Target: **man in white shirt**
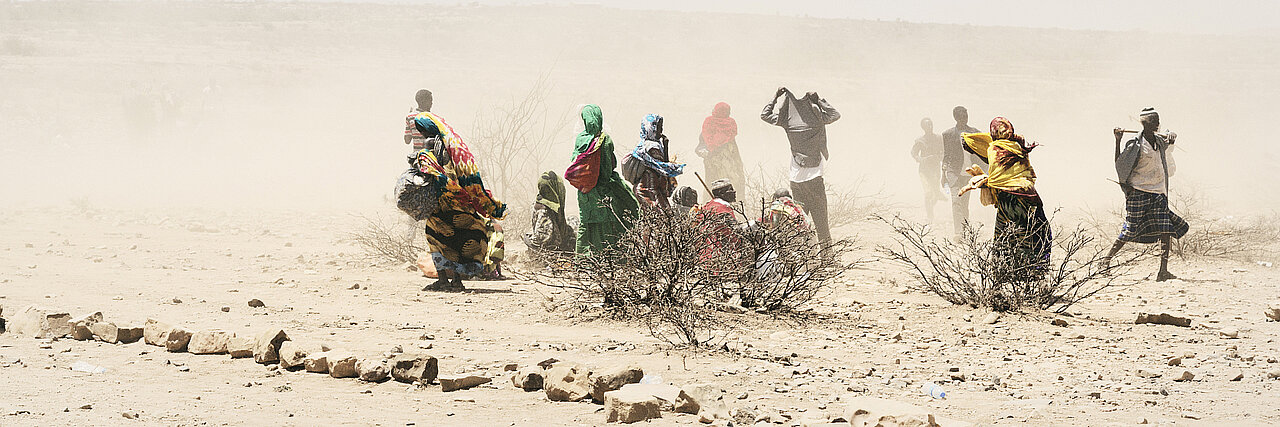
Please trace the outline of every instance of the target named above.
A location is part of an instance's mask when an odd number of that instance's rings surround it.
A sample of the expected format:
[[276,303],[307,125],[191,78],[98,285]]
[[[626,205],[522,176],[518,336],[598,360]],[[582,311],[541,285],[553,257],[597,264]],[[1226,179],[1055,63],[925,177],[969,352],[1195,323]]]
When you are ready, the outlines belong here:
[[1175,164],[1168,148],[1174,144],[1177,135],[1171,132],[1157,133],[1160,123],[1159,115],[1154,108],[1149,107],[1142,110],[1139,117],[1144,129],[1138,135],[1121,144],[1124,131],[1120,128],[1115,128],[1115,163],[1119,182],[1126,196],[1126,213],[1122,230],[1106,258],[1108,262],[1127,242],[1148,243],[1161,242],[1160,269],[1155,280],[1162,281],[1176,278],[1167,268],[1172,239],[1184,236],[1190,228],[1187,222],[1170,210],[1168,200],[1169,178],[1175,171]]

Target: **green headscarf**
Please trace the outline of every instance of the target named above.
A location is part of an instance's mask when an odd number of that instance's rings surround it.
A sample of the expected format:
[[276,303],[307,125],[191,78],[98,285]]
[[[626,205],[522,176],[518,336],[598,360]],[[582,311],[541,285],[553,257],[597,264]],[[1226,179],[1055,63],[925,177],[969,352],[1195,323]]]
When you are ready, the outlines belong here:
[[565,187],[564,183],[555,171],[546,171],[540,178],[537,184],[538,192],[537,203],[541,204],[563,216],[564,215]]
[[599,106],[594,104],[588,104],[582,108],[581,115],[584,125],[584,131],[578,135],[575,142],[575,157],[585,152],[594,138],[602,132],[603,121],[602,116],[602,112]]

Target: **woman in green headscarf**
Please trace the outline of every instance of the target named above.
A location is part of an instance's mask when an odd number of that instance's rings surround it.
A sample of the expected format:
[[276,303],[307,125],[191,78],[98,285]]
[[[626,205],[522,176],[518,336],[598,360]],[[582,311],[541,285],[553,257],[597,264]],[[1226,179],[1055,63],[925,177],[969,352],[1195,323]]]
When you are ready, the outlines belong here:
[[564,183],[555,171],[546,171],[537,182],[538,195],[533,207],[532,230],[524,235],[523,239],[527,247],[536,252],[549,253],[572,253],[575,248],[575,237],[573,229],[568,223],[564,212],[566,191]]
[[576,252],[581,255],[598,252],[614,244],[625,231],[630,228],[638,214],[638,203],[632,190],[617,172],[617,161],[613,142],[607,133],[603,132],[602,110],[595,104],[583,106],[581,113],[585,129],[576,138],[573,162],[565,173],[565,177],[578,191],[578,202],[581,222],[576,243]]

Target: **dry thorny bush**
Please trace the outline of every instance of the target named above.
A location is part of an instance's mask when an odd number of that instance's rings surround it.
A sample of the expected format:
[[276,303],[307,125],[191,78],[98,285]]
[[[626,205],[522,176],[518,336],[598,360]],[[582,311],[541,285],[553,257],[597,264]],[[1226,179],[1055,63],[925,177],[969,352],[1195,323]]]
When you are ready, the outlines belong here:
[[924,289],[940,296],[950,302],[1001,311],[1028,309],[1050,310],[1061,313],[1073,305],[1114,285],[1117,279],[1132,268],[1147,252],[1128,253],[1107,263],[1104,259],[1110,242],[1098,242],[1093,234],[1078,227],[1066,233],[1054,233],[1051,244],[1052,258],[1044,262],[1008,249],[1017,243],[1003,238],[990,240],[979,237],[980,230],[966,226],[961,238],[956,241],[931,236],[929,226],[909,222],[898,217],[889,218],[879,217],[898,234],[898,247],[882,247],[881,251],[889,259],[901,262],[912,270]]
[[[1221,215],[1210,208],[1207,197],[1194,187],[1188,187],[1174,192],[1170,200],[1170,209],[1189,223],[1190,228],[1187,234],[1173,242],[1172,253],[1184,259],[1196,257],[1229,259],[1241,261],[1250,261],[1263,257],[1276,255],[1280,238],[1280,218],[1277,214],[1240,217]],[[1101,212],[1085,212],[1086,224],[1104,239],[1115,239],[1119,233],[1123,220],[1124,204]],[[1135,247],[1141,250],[1142,245],[1130,245],[1125,248]]]
[[[835,183],[828,179],[826,186],[828,206],[829,227],[835,228],[864,220],[876,212],[882,212],[893,207],[887,200],[882,190],[870,191],[864,189],[864,179],[859,178],[851,183]],[[746,176],[746,188],[743,194],[749,199],[759,198],[768,199],[780,188],[789,188],[789,180],[785,169],[768,170],[759,166],[755,172]]]
[[[749,310],[785,315],[802,308],[848,267],[840,258],[852,245],[851,241],[819,242],[811,232],[789,223],[763,224],[753,221],[745,225],[725,216],[692,217],[658,209],[642,209],[639,218],[615,245],[605,250],[575,259],[572,278],[576,279],[579,296],[590,303],[578,305],[599,307],[606,314],[644,324],[652,335],[675,345],[715,346],[745,321],[740,313]],[[746,211],[738,207],[739,216]]]
[[416,261],[420,253],[426,249],[425,230],[423,224],[412,219],[397,210],[390,218],[386,216],[358,216],[364,223],[362,227],[347,235],[346,239],[363,249],[367,254],[375,258],[389,260],[402,263]]

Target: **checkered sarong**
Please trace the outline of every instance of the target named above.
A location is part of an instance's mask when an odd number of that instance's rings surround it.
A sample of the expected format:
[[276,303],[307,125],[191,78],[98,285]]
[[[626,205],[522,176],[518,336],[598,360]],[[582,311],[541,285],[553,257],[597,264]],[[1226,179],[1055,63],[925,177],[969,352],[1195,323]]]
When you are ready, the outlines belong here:
[[1135,189],[1128,192],[1126,196],[1126,211],[1124,223],[1118,239],[1125,242],[1148,243],[1158,242],[1162,236],[1171,236],[1179,239],[1189,231],[1189,224],[1170,210],[1167,195],[1140,191]]

